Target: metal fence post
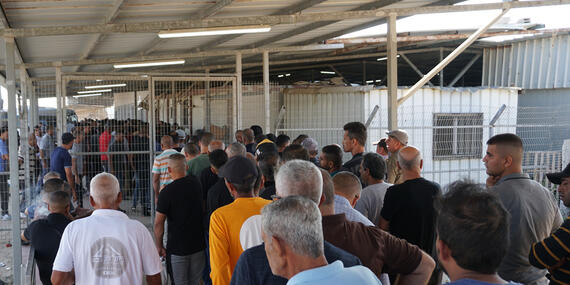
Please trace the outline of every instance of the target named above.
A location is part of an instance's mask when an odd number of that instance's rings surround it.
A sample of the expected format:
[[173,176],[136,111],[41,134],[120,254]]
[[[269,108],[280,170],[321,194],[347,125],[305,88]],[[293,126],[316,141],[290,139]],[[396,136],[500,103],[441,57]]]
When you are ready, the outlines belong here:
[[29,206],[31,202],[31,196],[32,192],[30,188],[31,185],[30,180],[30,157],[29,150],[30,152],[29,139],[28,141],[30,132],[28,114],[28,106],[27,101],[29,97],[29,90],[27,87],[27,73],[25,68],[20,68],[20,91],[22,103],[21,106],[20,118],[21,143],[22,151],[24,158],[25,195],[26,201],[26,206]]
[[15,65],[15,42],[14,37],[4,36],[5,46],[6,76],[6,80],[8,95],[8,103],[9,151],[9,166],[10,174],[9,178],[11,215],[12,215],[12,238],[13,260],[13,280],[16,285],[21,284],[21,269],[22,259],[20,231],[21,233],[20,223],[19,200],[19,184],[18,161],[18,138],[16,106]]
[[490,124],[489,131],[489,138],[493,137],[494,135],[494,128],[496,123],[500,117],[503,113],[506,108],[506,106],[507,105],[503,104],[496,113],[490,121],[489,126]]

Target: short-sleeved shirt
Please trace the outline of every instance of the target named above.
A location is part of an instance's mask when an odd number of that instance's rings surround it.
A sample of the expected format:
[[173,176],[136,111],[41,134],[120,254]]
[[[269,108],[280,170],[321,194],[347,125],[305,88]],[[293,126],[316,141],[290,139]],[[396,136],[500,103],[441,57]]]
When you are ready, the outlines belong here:
[[133,284],[143,284],[144,276],[152,276],[158,274],[162,271],[162,265],[152,237],[146,227],[138,221],[129,219],[126,214],[116,210],[104,209],[97,209],[88,217],[71,222],[64,231],[53,267],[54,271],[68,272],[75,271],[75,284],[108,284],[112,285]]
[[343,213],[349,221],[359,222],[367,226],[374,226],[374,224],[367,218],[358,211],[351,206],[349,201],[345,198],[339,195],[335,194],[334,205],[335,214],[339,214]]
[[354,174],[358,177],[360,177],[360,173],[359,170],[361,163],[363,159],[363,153],[359,153],[354,155],[351,159],[343,164],[341,168],[341,171],[346,171],[350,172]]
[[77,174],[83,174],[84,172],[83,165],[84,167],[84,155],[80,154],[81,153],[85,151],[83,142],[79,143],[74,143],[70,151],[69,152],[72,158],[72,159],[76,159]]
[[[128,159],[127,155],[125,152],[129,151],[128,144],[126,140],[120,141],[113,140],[109,145],[108,149],[109,153],[108,157],[110,157],[110,161],[113,167],[113,171],[116,173],[125,171],[126,169],[130,169],[127,163]],[[112,152],[123,152],[121,153],[114,153]]]
[[[246,250],[242,253],[234,270],[230,285],[284,285],[287,283],[287,279],[272,274],[272,273],[266,254],[265,249],[263,244],[262,244]],[[338,260],[342,261],[345,267],[350,267],[361,264],[360,260],[355,256],[341,249],[336,247],[330,243],[325,241],[324,244],[324,254],[329,264]]]
[[170,155],[178,153],[175,149],[167,149],[157,156],[154,160],[152,171],[153,174],[160,174],[160,189],[163,189],[167,185],[172,182],[172,180],[168,171],[168,163]]
[[371,221],[375,224],[379,224],[381,210],[383,206],[384,198],[388,188],[393,185],[383,182],[367,186],[361,191],[361,195],[354,208],[361,213]]
[[40,150],[43,150],[44,156],[44,158],[49,159],[50,159],[52,153],[56,147],[55,141],[53,137],[46,133],[42,138],[39,145]]
[[35,251],[35,255],[34,257],[38,266],[41,281],[45,284],[51,284],[50,280],[52,272],[52,268],[63,233],[67,225],[71,222],[68,218],[61,214],[53,213],[48,215],[46,219],[36,220],[29,225],[24,232],[25,238],[30,241]]
[[188,167],[187,174],[191,174],[197,177],[200,177],[201,172],[205,169],[211,166],[210,165],[208,154],[201,154],[196,157],[188,161]]
[[[107,152],[108,150],[109,144],[112,138],[112,136],[110,132],[109,131],[105,131],[100,135],[99,140],[99,152]],[[100,156],[102,161],[107,161],[108,159],[107,155],[106,154],[104,154]]]
[[[551,280],[550,284],[570,284],[570,258],[568,250],[570,247],[570,217],[567,217],[561,227],[547,238],[533,244],[530,250],[529,259],[531,265],[541,269],[546,268],[551,270],[549,278]],[[561,259],[565,262],[558,268],[554,269]]]
[[429,254],[434,254],[436,213],[434,207],[433,202],[441,194],[440,185],[422,178],[408,180],[401,184],[394,185],[388,188],[384,200],[384,204],[380,214],[385,220],[389,221],[389,232],[395,236],[404,239],[413,244],[417,245]]
[[72,160],[71,156],[68,151],[68,150],[60,146],[55,149],[52,153],[50,160],[50,170],[58,172],[62,178],[66,181],[70,178],[66,176],[65,168],[71,168],[72,164]]
[[528,175],[520,173],[515,173],[502,177],[489,191],[496,193],[507,210],[510,214],[510,230],[509,234],[510,240],[509,248],[498,269],[499,276],[505,279],[527,284],[542,278],[546,275],[546,270],[536,268],[529,264],[529,251],[533,243],[540,241],[546,238],[562,224],[562,219],[553,196],[547,189],[537,182],[530,179]]
[[243,250],[239,239],[241,228],[245,220],[254,215],[259,215],[263,207],[271,202],[257,196],[253,198],[239,198],[230,204],[220,208],[213,212],[210,220],[209,233],[210,258],[211,274],[210,274],[213,284],[229,284],[232,273]]
[[3,159],[2,156],[7,155],[9,154],[8,149],[8,144],[4,140],[0,139],[0,172],[3,172],[8,171],[8,160]]
[[342,261],[337,261],[324,266],[311,269],[298,273],[289,279],[286,285],[295,285],[299,284],[308,285],[316,284],[339,285],[351,284],[368,285],[380,285],[382,284],[378,278],[367,268],[361,265],[345,268]]
[[168,224],[167,244],[166,248],[168,252],[175,255],[184,256],[196,253],[204,249],[205,245],[203,226],[203,215],[201,186],[198,180],[193,176],[186,176],[170,183],[161,191],[158,197],[157,211],[166,215]]
[[376,227],[366,226],[360,223],[348,221],[344,214],[328,215],[322,218],[323,233],[325,240],[338,247],[356,256],[362,261],[363,265],[371,269],[379,278],[382,273],[391,273],[408,274],[414,271],[420,263],[422,258],[421,250],[416,246],[412,245],[404,240],[395,237]]

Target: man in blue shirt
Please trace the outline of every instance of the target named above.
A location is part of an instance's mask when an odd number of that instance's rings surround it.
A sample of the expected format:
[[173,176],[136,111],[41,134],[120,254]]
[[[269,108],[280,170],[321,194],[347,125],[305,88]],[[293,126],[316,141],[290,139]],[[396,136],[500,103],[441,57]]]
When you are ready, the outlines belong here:
[[62,136],[62,145],[54,149],[55,150],[51,153],[50,162],[50,170],[58,172],[63,180],[68,182],[71,187],[73,199],[74,202],[78,200],[75,187],[75,182],[74,177],[72,173],[72,159],[69,150],[73,147],[73,143],[75,138],[71,133],[64,133]]
[[262,233],[266,254],[273,274],[289,279],[287,285],[302,284],[306,285],[317,284],[326,284],[330,285],[341,284],[361,284],[365,285],[382,284],[371,270],[361,265],[345,268],[341,260],[328,264],[327,260],[324,255],[323,236],[320,211],[315,203],[309,199],[299,196],[289,196],[265,206],[262,210]]
[[457,181],[448,186],[448,190],[441,200],[438,211],[437,226],[438,239],[436,243],[438,258],[448,275],[451,281],[448,285],[467,285],[514,284],[518,283],[507,282],[498,275],[497,271],[508,249],[509,241],[509,228],[508,213],[498,196],[487,191],[481,185],[466,181]]
[[1,219],[6,220],[10,219],[8,212],[9,186],[7,182],[9,173],[8,172],[8,161],[9,157],[8,152],[8,127],[4,127],[0,129],[0,204],[2,212],[1,213]]

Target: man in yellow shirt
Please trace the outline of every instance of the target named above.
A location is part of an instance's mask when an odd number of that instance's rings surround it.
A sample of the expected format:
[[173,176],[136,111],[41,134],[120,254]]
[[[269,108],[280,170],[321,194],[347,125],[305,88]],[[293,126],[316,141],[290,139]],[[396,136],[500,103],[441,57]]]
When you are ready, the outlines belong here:
[[232,273],[243,250],[240,241],[240,233],[242,225],[249,217],[260,214],[262,208],[267,204],[271,202],[262,198],[256,197],[254,193],[254,184],[259,174],[255,165],[251,160],[241,156],[235,156],[228,160],[224,166],[219,170],[219,176],[224,178],[227,187],[235,200],[230,204],[220,208],[213,212],[210,220],[209,237],[211,273],[210,276],[214,285],[226,285],[230,283]]

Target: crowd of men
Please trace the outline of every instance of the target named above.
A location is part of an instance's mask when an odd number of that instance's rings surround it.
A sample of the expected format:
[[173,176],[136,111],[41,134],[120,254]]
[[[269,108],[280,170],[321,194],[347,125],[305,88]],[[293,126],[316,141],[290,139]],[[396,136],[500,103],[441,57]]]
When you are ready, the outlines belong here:
[[[190,137],[182,130],[161,123],[157,133],[161,153],[152,159],[146,152],[150,142],[147,125],[137,129],[134,121],[117,123],[89,121],[76,126],[72,132],[62,134],[62,144],[56,147],[52,127],[37,142],[37,156],[43,172],[38,174],[38,187],[43,205],[50,212],[42,216],[41,205],[33,210],[36,216],[21,237],[34,245],[41,281],[46,284],[143,284],[143,279],[149,284],[248,284],[441,284],[444,271],[451,284],[570,284],[570,219],[564,222],[552,192],[522,172],[523,142],[514,134],[500,134],[489,138],[483,160],[489,178],[482,184],[467,180],[456,181],[442,189],[438,183],[422,177],[423,160],[421,150],[411,145],[406,130],[391,130],[376,143],[376,152],[366,152],[367,130],[363,123],[353,122],[345,124],[342,145],[328,145],[319,149],[316,139],[302,135],[293,140],[286,135],[264,134],[260,126],[237,131],[229,146],[207,131]],[[123,187],[134,180],[137,189],[131,194],[133,209],[140,202],[142,213],[149,216],[152,204],[156,210],[153,235],[139,222],[129,218],[120,207],[126,194]],[[556,184],[564,205],[570,206],[570,163],[562,172],[549,174],[547,179]],[[88,189],[91,211],[84,210],[82,189]],[[0,133],[0,156],[3,152],[4,133]],[[343,153],[349,153],[351,158],[343,163]],[[98,154],[83,156],[87,151]]]

